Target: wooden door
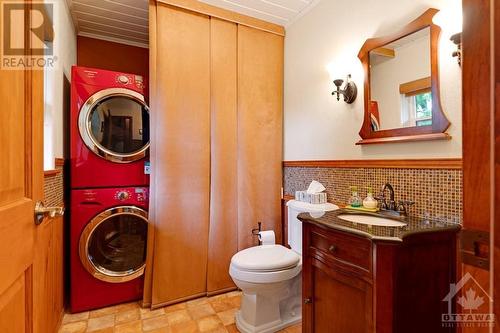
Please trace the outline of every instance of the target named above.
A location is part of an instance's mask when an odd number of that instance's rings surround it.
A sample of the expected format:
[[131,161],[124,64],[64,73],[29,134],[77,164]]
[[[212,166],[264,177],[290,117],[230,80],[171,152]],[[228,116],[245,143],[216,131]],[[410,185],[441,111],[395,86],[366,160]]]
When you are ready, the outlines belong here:
[[152,185],[154,189],[151,204],[154,210],[153,222],[155,227],[154,244],[152,290],[152,303],[153,307],[206,295],[207,279],[208,235],[210,202],[210,21],[208,16],[194,13],[157,3],[156,12],[157,27],[156,32],[156,71],[152,94],[154,101],[154,120],[151,125],[152,139]]
[[257,240],[251,233],[252,228],[256,228],[258,222],[262,222],[263,230],[272,229],[276,234],[276,243],[281,243],[282,230],[281,217],[282,166],[283,108],[283,37],[239,24],[238,29],[238,250],[257,245]]
[[[463,50],[462,58],[463,96],[463,214],[462,247],[464,247],[464,240],[482,232],[483,241],[476,240],[472,247],[474,254],[471,258],[467,258],[462,251],[462,267],[461,274],[456,278],[459,280],[468,273],[474,278],[483,290],[493,297],[493,287],[490,283],[490,274],[491,270],[490,256],[493,249],[489,249],[491,225],[494,221],[491,206],[494,193],[490,191],[493,179],[491,168],[494,157],[491,153],[493,124],[491,120],[493,107],[491,98],[493,93],[490,87],[492,71],[491,61],[492,53],[492,47],[490,38],[492,34],[490,14],[492,10],[491,6],[492,2],[488,0],[463,0],[464,23],[462,36]],[[463,327],[462,332],[468,333],[489,332],[491,328],[472,323]],[[491,313],[493,309],[491,299],[486,295],[480,295],[486,301],[472,313]],[[485,82],[483,89],[476,90],[475,94],[468,93],[477,86],[477,82]],[[458,304],[456,311],[470,313]]]
[[[7,333],[33,332],[33,257],[36,228],[34,222],[34,210],[35,202],[43,198],[43,71],[19,70],[0,70],[0,99],[2,103],[2,110],[0,114],[0,249],[0,332]],[[22,39],[27,30],[26,27],[13,30],[14,38]],[[25,22],[29,20],[29,11],[26,11]],[[2,5],[6,1],[0,1]]]
[[208,295],[236,288],[228,272],[231,258],[237,251],[238,198],[237,177],[237,54],[237,24],[212,17],[210,21],[211,27],[211,137],[211,165],[210,220],[207,277],[207,289]]

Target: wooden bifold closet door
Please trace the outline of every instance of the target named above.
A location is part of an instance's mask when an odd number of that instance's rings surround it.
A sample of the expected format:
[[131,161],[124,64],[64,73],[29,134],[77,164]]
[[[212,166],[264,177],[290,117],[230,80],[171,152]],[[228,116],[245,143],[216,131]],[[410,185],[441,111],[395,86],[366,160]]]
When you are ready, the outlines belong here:
[[206,280],[209,218],[210,168],[210,21],[208,16],[174,9],[163,5],[157,5],[157,33],[155,102],[156,123],[152,123],[152,131],[155,131],[155,157],[152,161],[155,186],[152,195],[155,212],[154,221],[155,233],[152,289],[152,305],[158,305],[182,300],[189,297],[205,295],[206,291]]
[[204,295],[216,294],[236,288],[228,272],[231,258],[237,251],[257,244],[257,240],[250,232],[261,221],[265,229],[275,229],[277,242],[281,240],[282,127],[283,36],[162,3],[154,2],[153,7],[151,54],[152,66],[152,126],[151,159],[153,168],[151,198],[151,221],[154,227],[149,239],[154,241],[154,249],[148,252],[149,269],[146,278],[144,303],[157,307]]

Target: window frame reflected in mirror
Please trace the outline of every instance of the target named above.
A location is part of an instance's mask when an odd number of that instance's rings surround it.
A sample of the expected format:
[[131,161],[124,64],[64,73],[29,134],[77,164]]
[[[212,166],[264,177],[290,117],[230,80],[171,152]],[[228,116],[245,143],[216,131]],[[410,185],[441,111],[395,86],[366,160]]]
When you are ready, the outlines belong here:
[[[367,39],[359,52],[358,56],[362,63],[365,72],[364,93],[364,120],[359,133],[362,139],[357,142],[356,145],[412,141],[441,140],[448,140],[452,138],[446,131],[450,125],[449,121],[442,110],[440,98],[439,83],[438,54],[438,45],[441,28],[433,23],[432,18],[439,10],[430,8],[417,18],[404,27],[397,33],[387,36],[376,38]],[[426,124],[419,126],[405,127],[389,129],[381,129],[377,117],[373,115],[380,112],[377,107],[372,113],[373,104],[371,100],[370,63],[370,52],[377,49],[381,50],[387,45],[421,30],[426,28],[430,28],[430,58],[431,62],[430,75],[430,90],[432,102],[432,120],[430,125]],[[406,82],[407,87],[400,87],[400,92],[406,88],[408,97],[419,95],[423,93],[428,93],[428,81],[424,82],[416,82],[420,80],[415,80],[415,82]],[[421,89],[418,89],[409,87],[412,83]],[[420,78],[423,80],[429,80],[428,78]]]

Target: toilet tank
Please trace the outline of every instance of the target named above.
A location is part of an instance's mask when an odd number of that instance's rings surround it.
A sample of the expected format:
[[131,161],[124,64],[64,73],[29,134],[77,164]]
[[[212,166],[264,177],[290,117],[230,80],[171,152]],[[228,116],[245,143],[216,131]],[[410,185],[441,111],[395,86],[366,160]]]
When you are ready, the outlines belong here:
[[339,207],[335,205],[330,203],[320,204],[312,204],[295,200],[291,200],[287,202],[288,210],[288,243],[295,252],[302,255],[302,222],[297,218],[298,214],[305,212],[308,213],[321,213],[338,209]]

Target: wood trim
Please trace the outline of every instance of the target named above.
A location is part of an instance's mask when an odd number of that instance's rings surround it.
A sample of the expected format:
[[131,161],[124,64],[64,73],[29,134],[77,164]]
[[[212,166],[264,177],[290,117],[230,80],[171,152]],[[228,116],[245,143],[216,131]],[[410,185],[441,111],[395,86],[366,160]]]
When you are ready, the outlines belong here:
[[[417,168],[422,169],[462,169],[462,159],[458,158],[445,158],[441,159],[410,159],[388,160],[322,160],[300,161],[283,161],[283,167],[305,167],[328,168],[378,168],[409,169],[413,169]],[[290,199],[286,194],[284,200]]]
[[65,163],[65,159],[63,158],[55,158],[55,166],[58,167],[63,167]]
[[372,53],[372,54],[380,56],[389,58],[393,58],[395,57],[395,53],[394,49],[389,48],[385,47],[380,47],[371,51]]
[[426,134],[406,135],[398,136],[378,137],[363,139],[359,140],[356,144],[357,145],[376,144],[381,143],[390,143],[413,142],[424,141],[447,140],[451,140],[452,137],[446,133],[436,133],[432,134]]
[[44,173],[44,178],[48,178],[56,176],[62,172],[62,170],[60,169],[55,169],[53,170],[45,170]]
[[[432,18],[439,10],[430,7],[427,11],[394,34],[382,37],[367,39],[358,54],[358,57],[362,63],[365,75],[364,90],[364,119],[359,134],[362,139],[356,145],[398,142],[423,141],[445,139],[450,139],[451,137],[443,135],[451,124],[442,110],[440,99],[440,92],[438,54],[438,45],[441,28],[433,23]],[[427,27],[430,27],[431,70],[431,82],[433,117],[432,125],[373,131],[371,125],[371,119],[370,104],[371,100],[370,85],[370,51],[374,50]],[[441,136],[435,136],[432,134],[441,134]]]
[[419,79],[400,84],[399,88],[400,94],[404,94],[406,95],[429,89],[431,89],[432,84],[431,83],[431,77],[427,77]]
[[281,36],[285,36],[285,31],[284,27],[279,25],[255,18],[234,12],[214,6],[194,0],[156,0],[156,2],[196,12],[221,19],[261,30]]

